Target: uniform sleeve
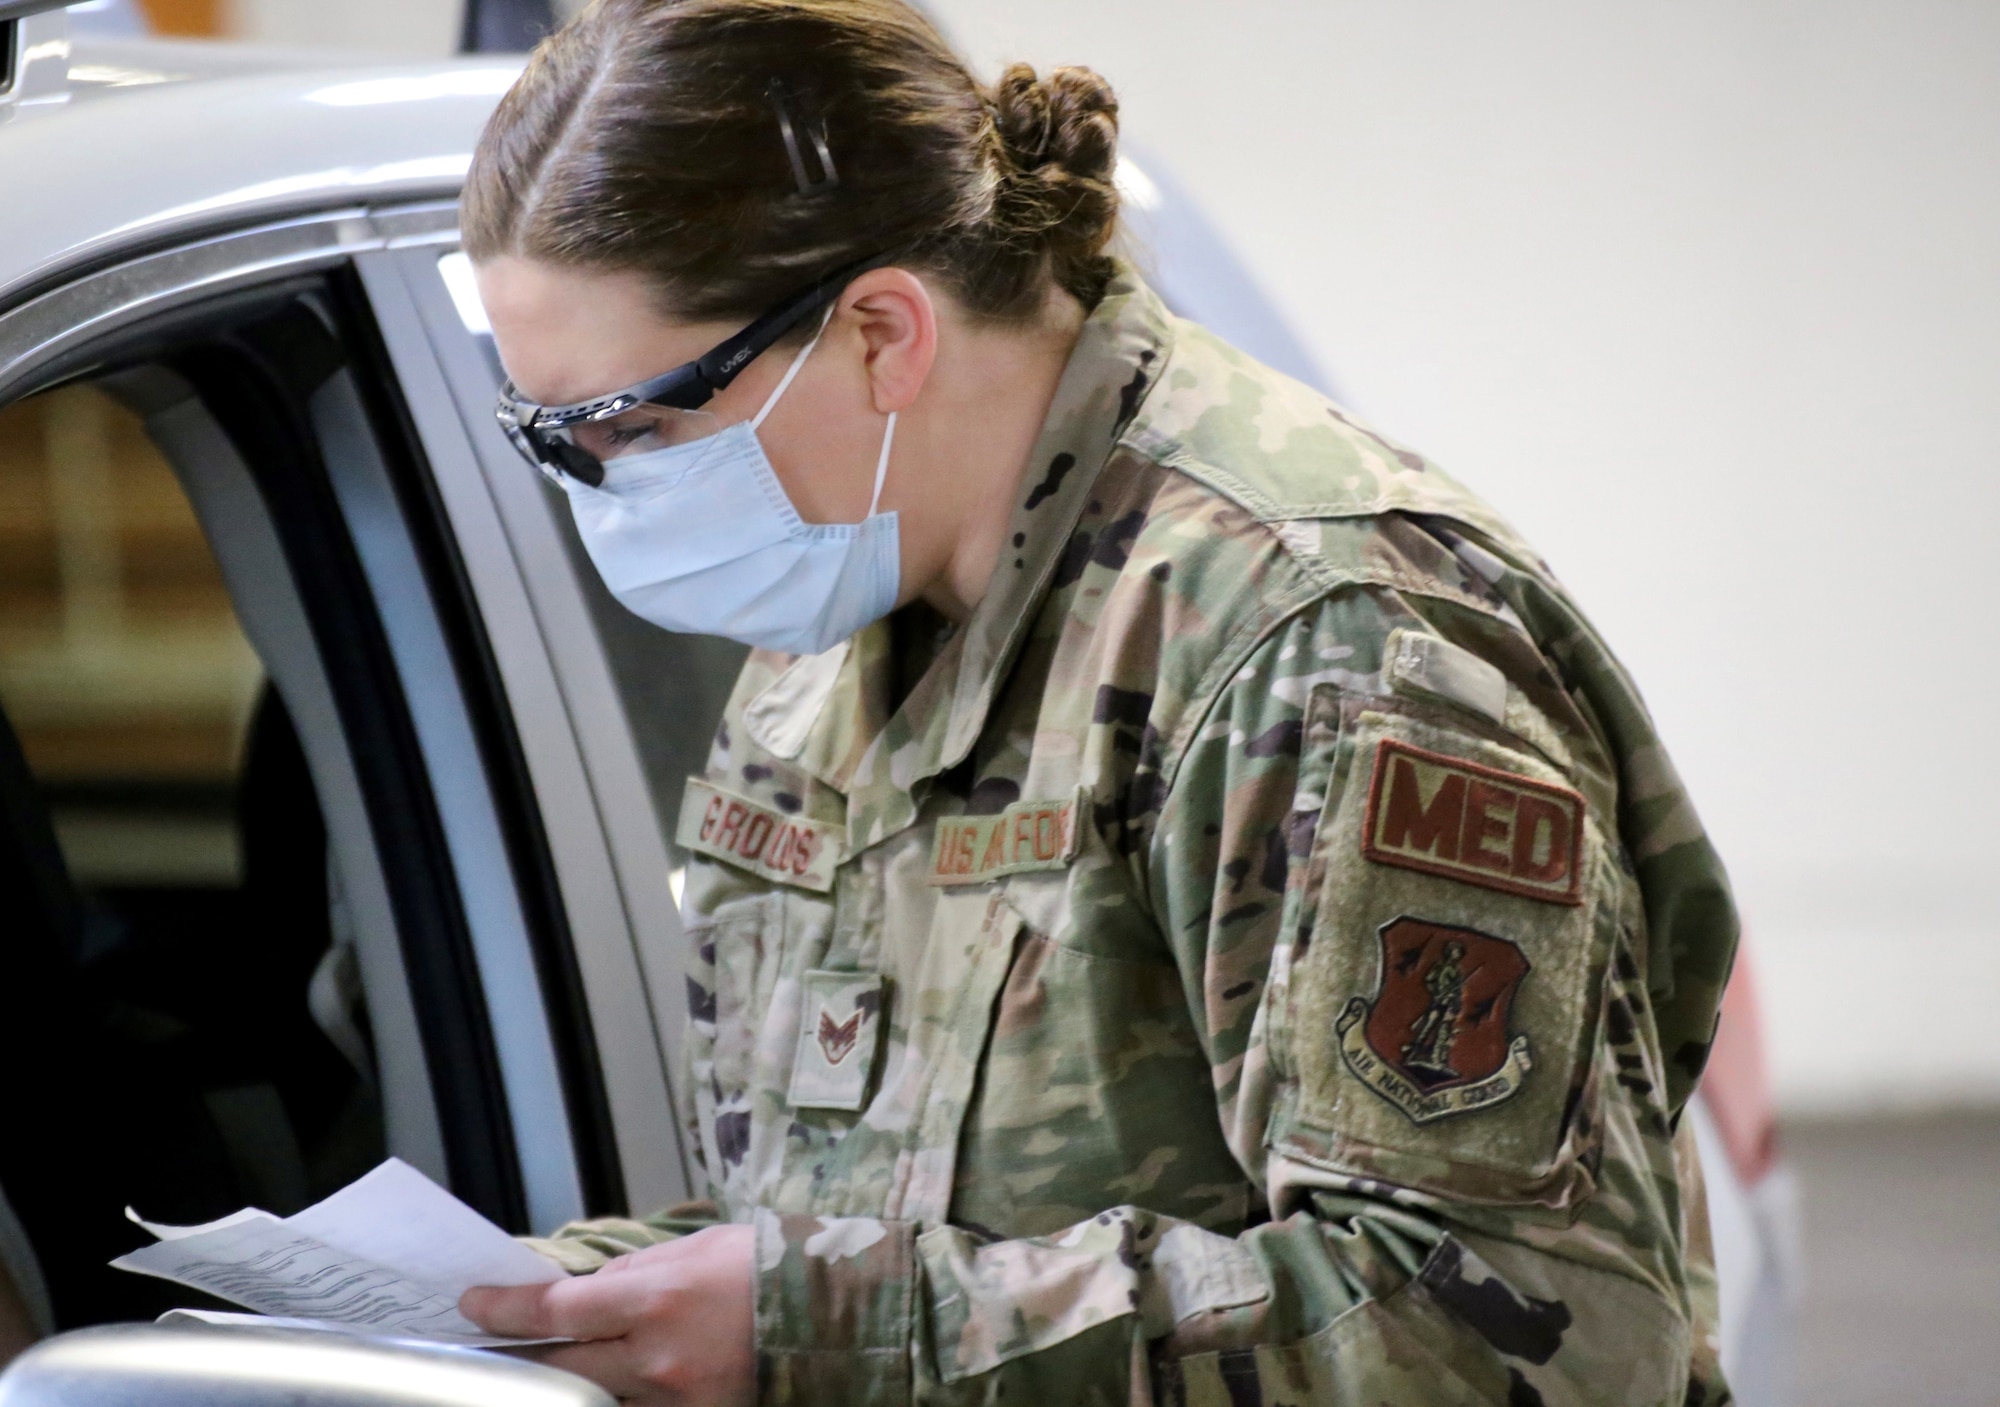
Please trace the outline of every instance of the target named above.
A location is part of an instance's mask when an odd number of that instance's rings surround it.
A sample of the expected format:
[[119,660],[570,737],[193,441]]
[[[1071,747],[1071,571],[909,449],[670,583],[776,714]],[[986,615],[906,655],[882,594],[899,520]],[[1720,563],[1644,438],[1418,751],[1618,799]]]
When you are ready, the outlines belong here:
[[546,1237],[521,1237],[522,1242],[553,1260],[573,1275],[593,1272],[616,1257],[688,1235],[718,1223],[720,1216],[714,1202],[700,1201],[676,1205],[640,1218],[607,1217],[573,1221],[565,1224]]
[[[995,1401],[1440,1404],[1724,1401],[1702,1388],[1690,1399],[1671,1131],[1658,1098],[1636,1093],[1661,1084],[1639,965],[1619,944],[1630,911],[1614,848],[1562,764],[1563,737],[1509,677],[1539,671],[1532,656],[1509,672],[1442,638],[1397,596],[1355,591],[1321,602],[1259,645],[1200,718],[1172,776],[1134,778],[1122,825],[1143,828],[1133,885],[1170,945],[1212,1069],[1214,1102],[1186,1117],[1217,1120],[1269,1218],[1232,1237],[1127,1204],[1052,1236],[996,1241],[960,1227],[761,1214],[758,1231],[760,1369],[764,1401],[834,1403]],[[1394,651],[1431,651],[1426,689],[1391,690]],[[1618,1192],[1585,1235],[1570,1230],[1600,1181]],[[1617,1073],[1615,1118],[1602,1115],[1605,1062]]]

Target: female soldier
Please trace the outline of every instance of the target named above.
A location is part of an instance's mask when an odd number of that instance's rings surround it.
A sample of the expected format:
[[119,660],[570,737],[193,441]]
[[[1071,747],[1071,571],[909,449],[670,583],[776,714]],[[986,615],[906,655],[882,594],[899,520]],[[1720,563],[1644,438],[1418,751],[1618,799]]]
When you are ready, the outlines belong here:
[[588,1277],[467,1297],[466,1312],[499,1331],[580,1338],[551,1357],[638,1401],[1654,1403],[1717,1401],[1695,1166],[1676,1122],[1703,1062],[1735,937],[1725,880],[1628,679],[1537,556],[1489,509],[1424,459],[1168,312],[1131,267],[1114,259],[1116,102],[1094,73],[1017,67],[983,88],[903,0],[603,0],[540,48],[481,141],[465,194],[465,236],[509,377],[500,412],[519,446],[565,491],[583,542],[616,597],[648,621],[756,645],[681,814],[692,1025],[688,1111],[713,1204],[566,1229],[550,1247]]

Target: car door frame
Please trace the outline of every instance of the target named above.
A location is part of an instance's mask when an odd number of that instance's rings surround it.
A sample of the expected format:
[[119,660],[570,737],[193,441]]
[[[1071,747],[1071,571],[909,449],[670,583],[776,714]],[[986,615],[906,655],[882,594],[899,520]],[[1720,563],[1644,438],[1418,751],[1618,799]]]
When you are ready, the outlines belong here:
[[354,258],[481,605],[536,789],[599,1036],[597,1047],[630,1204],[643,1210],[687,1200],[695,1186],[669,1074],[683,1039],[687,994],[678,906],[672,891],[666,817],[657,816],[634,729],[548,490],[485,410],[495,389],[490,370],[436,271],[439,258],[458,248],[456,225],[421,238],[402,238]]
[[[554,539],[546,508],[516,503],[464,431],[438,419],[444,368],[412,336],[415,299],[397,296],[393,259],[456,242],[455,203],[428,201],[369,207],[348,204],[155,247],[122,261],[95,250],[90,265],[65,281],[38,280],[35,295],[0,309],[0,400],[10,400],[89,369],[101,349],[149,321],[302,275],[355,274],[364,292],[350,311],[380,322],[372,392],[413,428],[404,446],[434,492],[494,667],[495,681],[531,787],[578,977],[577,1012],[588,1030],[612,1033],[588,1051],[603,1079],[601,1109],[569,1108],[571,1119],[608,1120],[610,1129],[572,1129],[573,1135],[605,1134],[616,1149],[617,1202],[647,1205],[683,1198],[688,1180],[663,1051],[677,1045],[680,1009],[678,920],[667,884],[666,850],[639,781],[638,755],[568,561],[545,550]],[[560,1212],[625,1210],[624,1205],[586,1207],[577,1190],[575,1137],[564,1151],[571,1168],[526,1200],[539,1230]],[[546,1026],[566,1016],[547,1010],[545,982],[537,975],[531,985]],[[491,993],[496,980],[483,953],[481,978]],[[525,980],[518,953],[509,980],[519,989]],[[502,1051],[503,1061],[542,1058]]]

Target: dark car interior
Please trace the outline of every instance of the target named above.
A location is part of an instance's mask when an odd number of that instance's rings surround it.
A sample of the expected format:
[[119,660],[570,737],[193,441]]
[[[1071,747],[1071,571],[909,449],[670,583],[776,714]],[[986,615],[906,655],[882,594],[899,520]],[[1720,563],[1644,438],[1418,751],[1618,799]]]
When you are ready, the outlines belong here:
[[[34,1248],[57,1327],[150,1316],[190,1300],[189,1291],[106,1268],[106,1260],[151,1239],[123,1216],[128,1205],[150,1220],[193,1224],[253,1204],[281,1214],[299,1209],[365,1171],[383,1156],[383,1132],[361,1007],[335,942],[324,826],[299,741],[284,707],[243,644],[233,652],[240,698],[233,720],[200,700],[147,698],[145,669],[187,673],[187,655],[235,628],[227,597],[190,514],[160,507],[173,482],[121,408],[90,387],[8,408],[11,551],[0,584],[14,667],[0,676],[0,893],[9,896],[0,930],[0,1118],[0,1186]],[[88,470],[62,461],[65,445],[92,444],[125,462],[94,468],[149,511],[103,522],[117,608],[90,616],[74,600],[91,588],[71,559],[90,550],[76,524],[55,523],[56,552],[37,552],[32,477]],[[106,706],[102,660],[126,658],[141,675],[121,707]],[[65,415],[88,418],[111,433],[68,437],[49,422]],[[54,633],[37,640],[37,615]]]
[[[249,1205],[286,1215],[342,1187],[390,1152],[385,1107],[420,1100],[450,1190],[504,1228],[528,1230],[520,1164],[470,921],[410,693],[449,677],[505,847],[506,874],[525,925],[563,1092],[586,1212],[623,1211],[623,1186],[567,922],[511,713],[449,527],[358,281],[346,268],[175,308],[77,356],[65,379],[0,411],[0,1130],[0,1265],[53,1329],[153,1316],[201,1297],[104,1264],[150,1239],[125,1209],[156,1222],[199,1224]],[[413,1027],[390,1049],[368,1026],[361,957],[372,941]],[[373,927],[359,929],[329,856],[372,865]],[[365,558],[394,538],[419,575],[388,589]],[[443,649],[406,659],[391,636],[422,612]],[[327,766],[347,798],[339,846],[328,843]],[[303,706],[317,710],[310,735],[294,722]]]

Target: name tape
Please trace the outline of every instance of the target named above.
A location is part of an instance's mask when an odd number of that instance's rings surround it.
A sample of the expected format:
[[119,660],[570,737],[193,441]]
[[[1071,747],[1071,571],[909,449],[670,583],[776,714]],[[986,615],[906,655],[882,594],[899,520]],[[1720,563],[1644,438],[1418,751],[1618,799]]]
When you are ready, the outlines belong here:
[[835,871],[844,854],[845,828],[781,813],[699,779],[690,779],[686,785],[676,841],[684,849],[706,855],[783,884],[824,892],[832,888]]

